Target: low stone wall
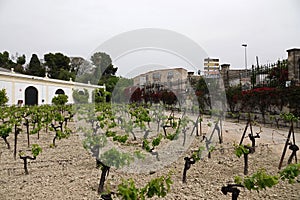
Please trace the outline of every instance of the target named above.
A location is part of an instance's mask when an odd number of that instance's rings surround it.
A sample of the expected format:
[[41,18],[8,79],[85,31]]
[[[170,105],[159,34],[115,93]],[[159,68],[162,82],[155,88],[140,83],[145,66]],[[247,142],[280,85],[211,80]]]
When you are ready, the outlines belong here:
[[[279,114],[277,115],[272,115],[266,114],[265,117],[265,124],[267,124],[271,126],[277,127],[277,125],[280,127],[288,127],[290,126],[289,122],[287,122],[282,119],[281,118]],[[251,113],[251,117],[257,122],[261,124],[263,124],[263,118],[261,113]],[[240,120],[248,120],[248,113],[240,113]],[[294,125],[295,128],[300,128],[300,122],[298,121],[299,122],[295,122]],[[226,116],[227,118],[231,118],[233,117],[229,114],[227,114]]]

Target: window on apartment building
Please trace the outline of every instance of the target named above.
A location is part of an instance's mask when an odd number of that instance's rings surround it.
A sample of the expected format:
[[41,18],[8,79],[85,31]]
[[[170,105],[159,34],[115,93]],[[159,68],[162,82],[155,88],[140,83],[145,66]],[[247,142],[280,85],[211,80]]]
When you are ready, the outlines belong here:
[[152,76],[154,81],[156,81],[160,80],[161,75],[159,74],[161,73],[153,73],[153,75]]
[[174,75],[173,71],[169,71],[167,75],[167,79],[171,79],[175,76]]

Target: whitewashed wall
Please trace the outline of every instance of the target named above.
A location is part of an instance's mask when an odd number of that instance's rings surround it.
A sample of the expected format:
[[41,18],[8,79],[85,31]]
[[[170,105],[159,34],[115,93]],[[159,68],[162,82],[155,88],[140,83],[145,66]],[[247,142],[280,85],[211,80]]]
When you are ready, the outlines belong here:
[[11,72],[0,72],[0,89],[5,88],[7,95],[9,98],[8,105],[18,104],[18,100],[22,100],[24,105],[25,101],[25,92],[26,88],[32,86],[36,88],[38,92],[38,105],[45,104],[51,104],[51,99],[57,94],[55,94],[58,89],[62,89],[68,97],[68,103],[74,103],[72,95],[74,89],[82,90],[87,89],[89,93],[89,102],[93,101],[92,100],[92,91],[97,88],[105,88],[105,86],[101,86],[88,84],[77,83],[72,81],[65,81],[50,79],[46,77],[44,78],[20,74],[16,74]]

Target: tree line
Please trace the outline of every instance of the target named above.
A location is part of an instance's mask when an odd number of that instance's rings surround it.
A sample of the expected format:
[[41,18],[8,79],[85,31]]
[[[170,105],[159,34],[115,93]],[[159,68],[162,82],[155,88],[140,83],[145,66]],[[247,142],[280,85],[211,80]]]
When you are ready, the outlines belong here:
[[[101,85],[105,84],[107,91],[112,92],[115,86],[120,79],[124,79],[126,78],[115,76],[118,68],[113,65],[111,57],[107,54],[103,52],[95,52],[91,57],[89,61],[81,57],[70,57],[59,52],[57,53],[50,53],[44,54],[43,59],[40,59],[37,54],[32,54],[28,64],[26,64],[26,58],[25,54],[21,55],[18,54],[14,55],[10,55],[9,51],[5,51],[0,54],[0,67],[10,70],[13,68],[16,73],[24,74],[42,77],[46,77],[46,73],[49,78],[69,81],[71,79],[74,81],[79,82],[86,83],[90,82],[92,84]],[[125,80],[126,85],[132,82],[129,80]]]

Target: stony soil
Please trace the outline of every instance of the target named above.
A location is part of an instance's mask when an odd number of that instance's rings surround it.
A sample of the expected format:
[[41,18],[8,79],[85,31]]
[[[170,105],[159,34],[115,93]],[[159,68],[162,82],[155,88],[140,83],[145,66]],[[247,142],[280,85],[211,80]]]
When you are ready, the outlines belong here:
[[[43,149],[42,154],[38,156],[36,160],[29,162],[29,175],[24,175],[24,172],[22,160],[18,158],[14,161],[13,154],[13,136],[8,137],[12,148],[11,150],[6,149],[5,143],[0,139],[0,200],[23,199],[100,199],[97,193],[97,189],[100,177],[101,170],[95,168],[95,161],[83,147],[78,135],[72,134],[68,139],[58,140],[56,148],[50,148],[50,144],[53,138],[54,133],[43,133],[38,141],[36,135],[31,135],[31,143],[37,143],[41,145]],[[116,186],[124,179],[133,178],[136,182],[136,186],[144,186],[150,179],[166,174],[171,171],[173,172],[172,178],[173,184],[170,192],[164,199],[231,199],[231,195],[223,195],[221,191],[221,187],[229,183],[233,183],[233,177],[237,175],[243,176],[243,157],[239,158],[234,155],[232,146],[233,142],[239,143],[245,125],[227,121],[223,125],[224,144],[217,146],[210,160],[205,156],[202,160],[193,165],[187,173],[187,184],[182,184],[182,173],[184,165],[183,157],[191,155],[191,149],[196,149],[199,145],[201,137],[196,137],[191,147],[178,157],[177,161],[162,168],[156,170],[155,174],[147,174],[126,173],[121,170],[111,169],[107,182],[106,188],[116,192]],[[278,166],[283,147],[288,131],[286,128],[276,129],[270,128],[262,128],[261,138],[257,142],[256,153],[249,156],[249,174],[251,174],[259,169],[264,168],[269,172],[274,174],[278,172]],[[242,189],[240,194],[239,199],[277,199],[296,200],[300,199],[300,184],[298,183],[292,185],[287,183],[281,183],[273,187],[259,192]],[[19,135],[18,145],[18,150],[28,150],[27,145],[26,135],[23,133]],[[296,136],[298,146],[300,139],[299,130]],[[210,132],[210,128],[204,125],[204,132]],[[290,152],[288,150],[284,164],[285,167]],[[260,127],[253,127],[254,132],[258,132]],[[250,143],[249,138],[245,138],[244,143]],[[206,124],[208,119],[205,119],[204,124]],[[219,150],[223,147],[223,151]]]

